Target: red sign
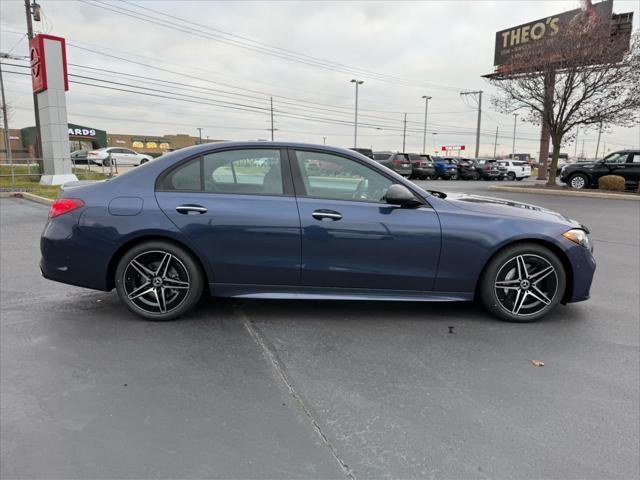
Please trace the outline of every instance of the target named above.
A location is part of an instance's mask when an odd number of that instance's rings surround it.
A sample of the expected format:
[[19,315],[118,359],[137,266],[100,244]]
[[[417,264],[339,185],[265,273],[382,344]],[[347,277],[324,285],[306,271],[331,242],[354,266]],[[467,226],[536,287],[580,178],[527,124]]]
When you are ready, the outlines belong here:
[[465,146],[463,144],[460,148],[460,150],[464,151],[465,150]]
[[442,146],[441,149],[443,151],[447,151],[447,147],[446,146]]
[[66,47],[64,38],[48,35],[40,34],[32,38],[29,42],[31,69],[32,83],[32,88],[34,93],[42,92],[48,88],[47,74],[44,44],[45,40],[50,41],[61,42],[62,62],[62,70],[64,78],[64,87],[66,92],[68,89],[68,81],[66,55]]

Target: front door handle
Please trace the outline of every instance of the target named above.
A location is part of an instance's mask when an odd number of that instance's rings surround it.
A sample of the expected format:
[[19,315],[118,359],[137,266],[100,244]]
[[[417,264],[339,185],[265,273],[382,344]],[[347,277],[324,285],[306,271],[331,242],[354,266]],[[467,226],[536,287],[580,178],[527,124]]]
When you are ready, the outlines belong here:
[[312,213],[313,218],[322,221],[326,219],[328,220],[337,221],[342,219],[342,215],[338,212],[331,210],[317,210]]
[[176,211],[181,214],[203,214],[207,212],[207,208],[200,205],[181,205],[176,207]]

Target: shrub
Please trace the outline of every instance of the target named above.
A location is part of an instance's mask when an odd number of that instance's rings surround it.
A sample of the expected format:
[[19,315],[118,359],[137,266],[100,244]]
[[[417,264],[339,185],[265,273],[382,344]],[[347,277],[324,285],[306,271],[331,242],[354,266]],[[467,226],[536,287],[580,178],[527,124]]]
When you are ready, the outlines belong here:
[[619,176],[615,175],[608,175],[600,178],[598,184],[599,189],[603,190],[620,191],[624,191],[625,187],[625,181],[624,177]]

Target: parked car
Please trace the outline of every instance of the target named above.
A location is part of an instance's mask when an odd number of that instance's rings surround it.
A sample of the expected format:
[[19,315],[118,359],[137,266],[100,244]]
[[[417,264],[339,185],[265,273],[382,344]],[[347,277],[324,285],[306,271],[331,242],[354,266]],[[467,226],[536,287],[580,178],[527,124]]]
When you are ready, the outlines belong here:
[[618,175],[625,178],[625,188],[631,189],[637,188],[640,181],[640,150],[622,150],[610,154],[603,159],[593,162],[579,162],[565,165],[561,171],[560,176],[560,180],[575,189],[580,189],[593,187],[597,187],[599,178],[606,175]]
[[527,162],[523,161],[505,160],[501,161],[498,161],[498,165],[506,167],[506,178],[512,181],[514,180],[521,181],[531,176],[531,168]]
[[442,157],[432,157],[435,163],[434,164],[436,172],[436,177],[444,180],[448,180],[452,179],[454,180],[458,178],[458,169],[454,159],[449,157],[444,158]]
[[[568,159],[563,157],[562,155],[558,158],[556,174],[558,175],[560,174],[563,167],[568,164]],[[551,172],[550,171],[552,159],[551,156],[548,160],[547,169],[547,173]]]
[[458,177],[464,180],[478,180],[482,177],[483,169],[476,159],[461,158],[457,160]]
[[374,160],[399,174],[408,178],[412,175],[412,166],[407,153],[398,153],[383,151],[381,152],[374,152]]
[[71,151],[70,156],[71,160],[74,165],[79,164],[87,164],[88,162],[87,157],[88,151],[84,150],[76,150],[72,152]]
[[89,151],[87,155],[88,160],[98,165],[102,165],[108,167],[113,160],[117,166],[137,166],[145,163],[153,159],[153,157],[145,154],[141,154],[129,149],[118,147],[106,147],[99,149]]
[[482,169],[482,175],[483,180],[503,180],[507,174],[507,170],[505,166],[499,165],[498,161],[490,159],[480,159],[476,162]]
[[[437,301],[482,301],[488,310],[504,320],[523,322],[539,319],[559,304],[588,300],[595,266],[588,229],[579,223],[546,209],[512,201],[424,190],[376,162],[348,150],[326,146],[284,143],[241,142],[199,145],[175,151],[108,181],[63,190],[52,205],[41,239],[41,272],[48,279],[83,287],[107,291],[114,289],[130,311],[150,320],[169,320],[181,316],[195,306],[204,291],[220,297],[265,298]],[[338,177],[328,172],[309,174],[307,166],[318,160],[334,165],[342,174]],[[254,159],[271,158],[269,166],[255,167]],[[397,255],[385,251],[384,245],[392,246]]]
[[364,148],[351,148],[349,149],[355,151],[372,159],[374,158],[372,149]]
[[408,154],[412,167],[412,174],[410,179],[419,179],[423,180],[429,178],[434,178],[436,175],[436,171],[434,163],[430,155],[424,154]]

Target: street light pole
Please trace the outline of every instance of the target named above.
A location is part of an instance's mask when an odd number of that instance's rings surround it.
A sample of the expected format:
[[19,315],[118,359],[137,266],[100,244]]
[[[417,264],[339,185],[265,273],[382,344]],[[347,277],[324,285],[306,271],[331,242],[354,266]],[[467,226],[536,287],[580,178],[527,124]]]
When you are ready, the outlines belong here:
[[472,95],[477,95],[478,105],[477,127],[476,136],[476,142],[475,155],[476,159],[479,155],[480,137],[481,122],[482,106],[482,97],[483,91],[468,91],[459,93],[461,96]]
[[2,108],[4,131],[4,139],[6,151],[6,156],[11,168],[12,184],[15,184],[15,172],[14,172],[12,155],[10,141],[8,118],[7,107],[3,80],[2,73],[2,67],[0,62],[0,87],[2,103]]
[[273,97],[270,97],[270,109],[271,129],[271,141],[274,141],[274,120],[273,101]]
[[402,153],[406,152],[405,151],[406,143],[406,133],[407,119],[407,115],[408,114],[404,113],[403,130],[403,140]]
[[354,148],[357,148],[357,139],[358,119],[358,86],[364,83],[364,81],[353,79],[349,83],[355,83],[355,108],[354,131]]
[[513,134],[512,153],[512,157],[510,158],[514,159],[515,157],[515,150],[516,132],[516,128],[518,113],[514,113],[514,127]]
[[422,96],[422,99],[425,99],[425,109],[424,122],[423,143],[422,153],[425,154],[426,152],[426,144],[427,126],[427,122],[428,106],[429,100],[433,98],[430,96],[425,96]]
[[597,143],[595,157],[596,160],[598,158],[599,148],[601,138],[602,128],[602,123],[600,123],[600,127],[599,127]]
[[496,155],[497,145],[499,127],[497,125],[496,130],[494,145],[494,153],[493,158],[496,159]]
[[203,128],[199,127],[197,127],[197,129],[199,132],[199,144],[202,144],[202,132]]

